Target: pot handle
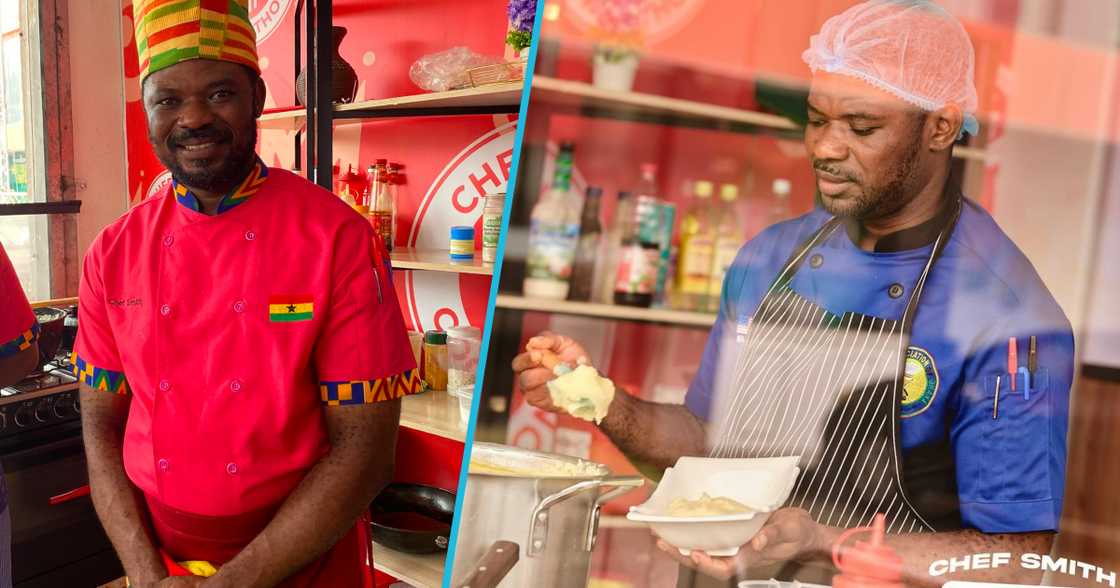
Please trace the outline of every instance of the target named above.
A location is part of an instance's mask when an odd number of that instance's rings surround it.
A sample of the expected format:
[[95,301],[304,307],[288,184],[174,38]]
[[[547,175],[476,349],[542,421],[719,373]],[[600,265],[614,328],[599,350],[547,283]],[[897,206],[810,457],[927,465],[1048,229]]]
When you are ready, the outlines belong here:
[[[550,508],[586,491],[595,490],[605,487],[614,487],[596,497],[593,511],[597,514],[598,509],[605,502],[644,484],[644,479],[639,476],[614,476],[581,481],[546,497],[539,502],[531,513],[530,524],[530,532],[526,548],[528,556],[533,557],[543,552],[546,542]],[[589,527],[589,535],[584,547],[588,552],[592,549],[594,536],[597,525],[592,523]]]
[[460,582],[456,584],[456,588],[496,588],[517,562],[519,558],[519,546],[515,543],[508,541],[497,541],[487,550],[482,559],[478,561],[473,570]]

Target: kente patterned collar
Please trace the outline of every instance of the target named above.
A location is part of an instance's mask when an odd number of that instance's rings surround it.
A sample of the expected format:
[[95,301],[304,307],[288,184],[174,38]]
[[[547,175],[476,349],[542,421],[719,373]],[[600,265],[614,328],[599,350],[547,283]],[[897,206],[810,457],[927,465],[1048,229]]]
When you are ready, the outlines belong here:
[[[244,181],[233,191],[222,198],[217,207],[217,214],[224,213],[249,199],[253,195],[257,193],[264,184],[268,174],[268,168],[258,156],[256,164]],[[200,200],[184,185],[180,184],[177,180],[173,180],[172,188],[179,203],[184,206],[197,212],[201,212]]]

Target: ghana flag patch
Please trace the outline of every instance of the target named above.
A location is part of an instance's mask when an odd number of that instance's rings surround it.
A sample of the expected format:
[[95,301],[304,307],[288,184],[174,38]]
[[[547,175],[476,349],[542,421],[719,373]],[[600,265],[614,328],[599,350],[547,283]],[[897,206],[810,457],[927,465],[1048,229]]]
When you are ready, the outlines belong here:
[[309,295],[278,295],[269,297],[269,321],[274,322],[299,322],[313,320],[313,297]]

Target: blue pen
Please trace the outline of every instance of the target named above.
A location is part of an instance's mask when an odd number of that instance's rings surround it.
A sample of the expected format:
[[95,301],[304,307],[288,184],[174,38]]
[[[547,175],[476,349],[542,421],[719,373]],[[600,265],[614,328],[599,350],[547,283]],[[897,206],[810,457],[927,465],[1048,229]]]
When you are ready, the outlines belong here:
[[1027,367],[1020,367],[1017,372],[1023,376],[1024,396],[1025,400],[1030,400],[1030,393],[1032,384],[1031,381],[1031,373]]

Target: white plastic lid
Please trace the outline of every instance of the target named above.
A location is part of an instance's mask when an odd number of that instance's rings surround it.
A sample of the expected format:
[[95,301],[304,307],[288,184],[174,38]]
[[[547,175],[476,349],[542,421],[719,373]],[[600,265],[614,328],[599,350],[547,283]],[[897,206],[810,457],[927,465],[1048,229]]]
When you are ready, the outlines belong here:
[[479,328],[471,326],[459,326],[446,329],[448,339],[470,340],[481,341],[481,331]]

